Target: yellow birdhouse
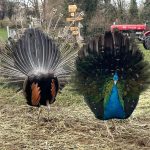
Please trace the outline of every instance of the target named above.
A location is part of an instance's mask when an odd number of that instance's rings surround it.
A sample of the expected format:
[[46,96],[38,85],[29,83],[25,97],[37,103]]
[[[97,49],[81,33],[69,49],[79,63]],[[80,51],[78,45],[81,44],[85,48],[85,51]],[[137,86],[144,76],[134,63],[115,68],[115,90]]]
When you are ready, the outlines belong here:
[[69,5],[68,8],[69,13],[75,13],[77,9],[77,5]]
[[76,31],[80,29],[77,27],[70,27],[71,32],[72,31]]
[[72,31],[72,35],[79,35],[79,31]]

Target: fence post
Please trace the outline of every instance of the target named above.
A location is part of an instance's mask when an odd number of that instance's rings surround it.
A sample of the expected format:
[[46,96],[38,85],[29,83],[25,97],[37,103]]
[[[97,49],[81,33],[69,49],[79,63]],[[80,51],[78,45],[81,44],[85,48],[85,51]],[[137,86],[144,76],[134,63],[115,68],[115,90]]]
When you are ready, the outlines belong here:
[[7,33],[8,39],[10,37],[9,26],[7,26]]

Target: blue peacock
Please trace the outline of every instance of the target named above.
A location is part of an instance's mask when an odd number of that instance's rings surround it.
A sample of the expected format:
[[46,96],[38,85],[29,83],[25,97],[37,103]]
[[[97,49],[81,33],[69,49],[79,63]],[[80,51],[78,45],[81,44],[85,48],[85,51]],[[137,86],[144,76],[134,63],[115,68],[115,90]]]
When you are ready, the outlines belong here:
[[76,69],[74,77],[75,81],[75,85],[79,93],[83,95],[86,102],[92,111],[98,119],[104,120],[115,119],[113,118],[121,119],[125,119],[129,117],[132,113],[136,107],[141,93],[143,91],[148,87],[149,81],[149,65],[146,61],[145,63],[142,52],[139,50],[135,42],[131,39],[124,35],[118,31],[111,33],[110,31],[106,31],[104,35],[98,36],[88,42],[88,44],[84,45],[82,49],[78,52],[78,58],[76,61]]
[[116,72],[113,78],[114,82],[113,86],[111,90],[111,93],[109,94],[110,96],[106,99],[104,103],[105,103],[104,108],[104,118],[105,120],[113,118],[124,118],[125,116],[124,107],[122,99],[120,99],[118,92],[117,84],[118,78],[118,76]]

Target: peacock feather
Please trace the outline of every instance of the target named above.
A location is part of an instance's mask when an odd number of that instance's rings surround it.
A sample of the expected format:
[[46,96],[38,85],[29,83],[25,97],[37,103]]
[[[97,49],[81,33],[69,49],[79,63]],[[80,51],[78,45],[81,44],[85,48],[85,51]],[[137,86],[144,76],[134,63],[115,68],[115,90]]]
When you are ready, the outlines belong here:
[[71,74],[74,69],[74,62],[77,55],[77,50],[72,48],[73,47],[68,48],[65,44],[59,47],[57,42],[48,35],[39,29],[29,28],[24,33],[15,43],[15,41],[10,44],[6,46],[6,49],[0,52],[0,58],[1,62],[0,67],[0,75],[4,83],[16,83],[20,82],[23,86],[23,92],[28,104],[32,106],[38,107],[41,105],[48,105],[54,102],[58,91],[62,89],[67,83],[70,79]]
[[[122,119],[128,118],[134,110],[138,102],[141,92],[147,88],[149,83],[149,64],[144,61],[143,55],[139,49],[134,41],[126,36],[122,35],[119,31],[112,33],[108,31],[103,35],[96,37],[88,42],[88,44],[83,46],[83,48],[79,51],[78,55],[78,59],[76,61],[76,70],[74,78],[75,78],[75,85],[81,95],[82,94],[84,97],[86,102],[97,118],[104,120],[115,118]],[[114,104],[114,110],[112,109]]]

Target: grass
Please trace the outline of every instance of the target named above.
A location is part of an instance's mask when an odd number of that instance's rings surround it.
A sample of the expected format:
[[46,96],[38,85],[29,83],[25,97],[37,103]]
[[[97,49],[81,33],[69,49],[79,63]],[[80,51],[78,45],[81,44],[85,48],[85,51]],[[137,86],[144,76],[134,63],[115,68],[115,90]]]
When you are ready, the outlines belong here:
[[[121,121],[115,120],[116,129],[113,124],[112,121],[108,121],[107,123],[114,138],[114,141],[112,138],[107,132],[105,122],[100,120],[96,119],[85,103],[83,97],[77,94],[70,84],[63,89],[62,94],[59,94],[55,103],[51,106],[50,121],[47,120],[47,111],[43,106],[42,108],[41,120],[37,123],[37,116],[38,110],[37,108],[29,107],[25,102],[25,100],[22,94],[15,94],[15,89],[10,88],[6,87],[4,88],[0,87],[0,149],[3,150],[67,150],[150,150],[150,89],[149,89],[141,94],[139,103],[136,109],[133,114],[129,119]],[[143,49],[141,44],[140,46],[145,54],[145,59],[149,60],[150,52]]]
[[7,40],[7,30],[2,28],[0,28],[0,40],[4,41]]

